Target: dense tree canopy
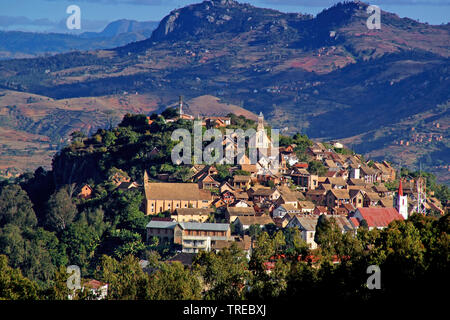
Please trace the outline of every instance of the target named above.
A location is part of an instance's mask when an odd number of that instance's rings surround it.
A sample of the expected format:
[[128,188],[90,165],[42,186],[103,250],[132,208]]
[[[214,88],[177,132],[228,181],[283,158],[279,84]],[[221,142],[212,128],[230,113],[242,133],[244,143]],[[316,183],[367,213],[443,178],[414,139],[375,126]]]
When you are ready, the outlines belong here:
[[48,202],[47,207],[47,212],[46,221],[50,229],[58,231],[62,231],[72,223],[77,213],[77,209],[70,196],[68,192],[65,188],[61,188],[51,196]]
[[13,184],[5,187],[1,190],[0,197],[0,226],[7,224],[13,224],[19,227],[34,227],[37,223],[37,219],[33,208],[33,204],[24,190],[18,185]]

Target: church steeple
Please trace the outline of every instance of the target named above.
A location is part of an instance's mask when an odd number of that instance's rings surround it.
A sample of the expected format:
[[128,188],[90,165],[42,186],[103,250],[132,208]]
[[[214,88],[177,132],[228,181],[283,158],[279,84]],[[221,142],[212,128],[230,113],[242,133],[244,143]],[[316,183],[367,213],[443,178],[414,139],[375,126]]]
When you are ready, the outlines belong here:
[[149,182],[149,178],[148,174],[146,170],[144,170],[143,181],[144,187],[146,187],[147,186]]
[[403,190],[402,183],[402,179],[400,179],[399,186],[396,199],[396,208],[401,215],[402,215],[405,220],[408,218],[408,210],[407,195],[404,195]]
[[258,120],[257,131],[263,131],[264,129],[264,117],[262,112],[261,111],[259,117],[258,115]]
[[179,116],[181,117],[183,113],[183,108],[182,110],[183,106],[183,100],[181,94],[179,97]]

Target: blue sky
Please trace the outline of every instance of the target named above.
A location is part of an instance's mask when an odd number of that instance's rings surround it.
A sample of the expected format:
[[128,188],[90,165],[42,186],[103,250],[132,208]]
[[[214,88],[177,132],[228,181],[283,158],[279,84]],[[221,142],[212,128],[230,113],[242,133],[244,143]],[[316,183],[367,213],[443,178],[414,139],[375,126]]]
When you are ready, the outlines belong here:
[[[142,21],[159,21],[172,10],[192,3],[201,2],[201,0],[12,0],[0,0],[0,30],[18,30],[52,32],[69,32],[65,27],[65,22],[68,16],[65,9],[70,5],[75,4],[81,8],[82,31],[101,31],[108,22],[120,19],[132,19]],[[402,17],[408,17],[432,24],[450,23],[450,0],[373,0],[366,3],[379,5],[383,10],[393,12]],[[316,14],[324,9],[339,1],[327,0],[243,0],[243,1],[259,7],[273,8],[285,12],[298,12]]]

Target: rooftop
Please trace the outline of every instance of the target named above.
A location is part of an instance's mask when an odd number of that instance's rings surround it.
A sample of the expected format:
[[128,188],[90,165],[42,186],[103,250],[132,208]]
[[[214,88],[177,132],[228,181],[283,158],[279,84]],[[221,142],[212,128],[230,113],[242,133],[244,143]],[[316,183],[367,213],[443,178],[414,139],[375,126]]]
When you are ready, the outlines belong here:
[[210,208],[179,208],[175,210],[174,215],[209,215],[209,214],[214,212],[214,209]]
[[402,215],[400,215],[396,208],[358,208],[356,212],[360,213],[364,220],[366,220],[369,227],[385,227],[389,225],[389,223],[395,220],[404,220]]
[[227,210],[230,215],[255,215],[255,211],[253,207],[228,207]]
[[244,216],[236,218],[241,222],[242,225],[264,225],[274,223],[274,222],[270,216],[266,215],[261,215],[263,216]]
[[293,219],[297,219],[297,220],[303,229],[307,231],[315,231],[318,220],[318,216],[298,216],[298,215],[293,218]]
[[179,223],[180,227],[185,230],[198,230],[217,231],[226,231],[230,228],[229,224],[225,223],[208,223],[188,222],[183,222]]
[[193,200],[211,200],[211,193],[206,190],[200,190],[197,183],[149,183],[145,185],[145,195],[147,200],[182,200],[186,201]]
[[158,221],[152,220],[147,224],[146,228],[150,228],[165,229],[173,229],[179,223],[172,221]]

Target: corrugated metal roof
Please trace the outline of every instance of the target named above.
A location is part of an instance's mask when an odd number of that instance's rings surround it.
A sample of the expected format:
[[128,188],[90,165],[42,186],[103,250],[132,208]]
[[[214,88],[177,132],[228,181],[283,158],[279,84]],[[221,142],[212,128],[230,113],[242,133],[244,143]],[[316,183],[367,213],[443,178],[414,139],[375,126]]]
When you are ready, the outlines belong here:
[[155,221],[153,220],[149,222],[146,227],[149,228],[159,228],[164,229],[169,228],[173,228],[179,223],[172,221]]
[[181,222],[183,223],[179,223],[180,227],[184,229],[185,230],[199,230],[218,231],[226,231],[230,228],[229,224],[223,223],[207,223],[187,222]]
[[389,225],[389,223],[395,220],[404,220],[403,216],[399,214],[396,208],[358,208],[356,212],[360,211],[359,212],[365,221],[366,220],[369,227],[385,227]]
[[361,225],[360,224],[357,218],[354,217],[350,217],[349,219],[352,225],[356,228],[357,228]]

